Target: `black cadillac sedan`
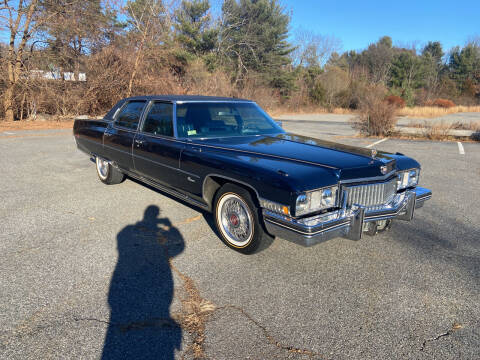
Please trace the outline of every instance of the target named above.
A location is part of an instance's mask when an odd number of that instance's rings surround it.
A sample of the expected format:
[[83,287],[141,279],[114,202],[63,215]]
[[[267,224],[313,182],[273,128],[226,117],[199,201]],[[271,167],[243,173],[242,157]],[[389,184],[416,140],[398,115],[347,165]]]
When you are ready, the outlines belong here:
[[118,184],[128,176],[139,180],[171,195],[213,213],[219,236],[226,245],[243,253],[252,253],[268,244],[275,236],[308,246],[339,236],[359,241],[364,233],[373,235],[380,231],[388,230],[393,220],[411,220],[416,212],[432,195],[430,190],[418,186],[420,175],[420,163],[399,153],[394,154],[339,144],[288,133],[253,101],[233,98],[164,95],[134,97],[121,100],[100,120],[75,120],[74,135],[78,148],[88,154],[95,162],[99,179],[106,184]]

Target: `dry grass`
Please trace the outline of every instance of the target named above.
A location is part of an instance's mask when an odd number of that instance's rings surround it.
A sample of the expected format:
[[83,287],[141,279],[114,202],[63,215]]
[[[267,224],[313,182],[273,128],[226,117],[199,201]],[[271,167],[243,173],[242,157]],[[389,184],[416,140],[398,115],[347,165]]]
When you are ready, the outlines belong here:
[[450,130],[453,130],[453,125],[451,124],[446,124],[440,123],[442,124],[436,124],[426,127],[424,127],[423,134],[424,137],[430,140],[442,140],[449,139],[450,135],[449,137]]
[[415,117],[422,118],[433,118],[455,113],[470,112],[480,112],[480,106],[456,106],[448,108],[443,108],[431,106],[426,106],[422,107],[412,107],[414,108],[406,107],[399,110],[398,115],[403,116]]
[[469,130],[477,132],[480,132],[480,121],[461,122],[447,123],[443,121],[434,123],[425,120],[421,122],[415,121],[411,121],[408,125],[408,127],[421,128],[430,128],[435,127],[440,129],[461,130]]
[[[438,121],[434,122],[425,120],[422,122],[410,122],[407,127],[422,129],[421,133],[415,134],[404,134],[396,131],[390,136],[401,139],[421,139],[439,141],[457,141],[461,137],[463,141],[480,141],[480,122],[463,123],[459,122],[452,123],[450,122]],[[454,130],[470,130],[475,132],[472,135],[463,137],[458,134],[453,134]]]

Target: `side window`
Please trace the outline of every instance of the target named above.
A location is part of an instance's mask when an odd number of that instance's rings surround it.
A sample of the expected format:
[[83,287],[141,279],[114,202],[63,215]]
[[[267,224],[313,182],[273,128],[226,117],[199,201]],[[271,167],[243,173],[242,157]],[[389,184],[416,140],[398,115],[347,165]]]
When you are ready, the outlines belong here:
[[145,119],[143,127],[143,132],[151,133],[156,135],[173,136],[173,105],[169,103],[165,103],[155,102],[151,107]]
[[115,123],[120,126],[135,130],[137,129],[138,123],[143,109],[145,105],[145,101],[131,101],[122,108],[120,112],[116,118]]

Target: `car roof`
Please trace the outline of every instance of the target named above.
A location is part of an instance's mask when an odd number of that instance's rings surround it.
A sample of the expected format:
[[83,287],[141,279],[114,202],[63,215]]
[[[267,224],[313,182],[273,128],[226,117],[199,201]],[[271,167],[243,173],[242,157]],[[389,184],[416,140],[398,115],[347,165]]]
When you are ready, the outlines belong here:
[[131,97],[124,99],[125,101],[134,100],[145,100],[149,101],[152,100],[156,100],[174,102],[254,102],[251,100],[238,98],[226,97],[207,96],[193,95],[147,95],[145,96],[139,96]]

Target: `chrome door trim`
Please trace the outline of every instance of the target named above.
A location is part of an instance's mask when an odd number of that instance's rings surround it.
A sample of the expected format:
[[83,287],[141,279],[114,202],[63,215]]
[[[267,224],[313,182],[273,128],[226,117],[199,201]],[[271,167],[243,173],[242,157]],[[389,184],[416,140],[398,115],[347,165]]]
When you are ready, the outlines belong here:
[[156,182],[141,176],[137,174],[130,171],[125,171],[127,175],[137,180],[153,187],[157,189],[175,197],[179,199],[206,210],[210,210],[209,209],[208,205],[194,199],[176,190],[176,188],[171,188],[161,185]]

